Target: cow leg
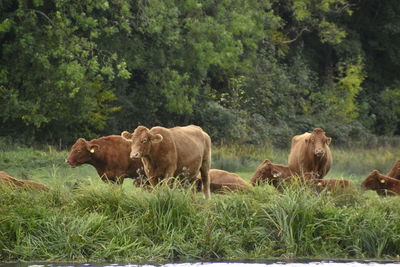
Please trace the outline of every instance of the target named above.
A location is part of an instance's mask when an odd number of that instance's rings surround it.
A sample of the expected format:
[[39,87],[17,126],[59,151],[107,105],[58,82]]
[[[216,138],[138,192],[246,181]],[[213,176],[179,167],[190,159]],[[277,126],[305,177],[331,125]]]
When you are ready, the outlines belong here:
[[100,178],[101,178],[102,181],[106,183],[110,183],[111,181],[108,177],[106,173],[102,174]]
[[209,164],[203,164],[203,165],[200,170],[201,176],[202,188],[204,195],[206,199],[210,199],[210,178],[208,173],[209,171]]
[[152,176],[147,179],[147,180],[150,184],[153,188],[154,187],[158,184],[159,180],[158,177],[154,176]]
[[123,177],[117,177],[116,180],[116,184],[121,185],[123,183],[124,179]]
[[164,180],[164,182],[165,180],[167,184],[171,189],[173,186],[174,180],[173,176],[174,178],[174,169],[170,168],[171,169],[167,169],[165,173],[163,178]]

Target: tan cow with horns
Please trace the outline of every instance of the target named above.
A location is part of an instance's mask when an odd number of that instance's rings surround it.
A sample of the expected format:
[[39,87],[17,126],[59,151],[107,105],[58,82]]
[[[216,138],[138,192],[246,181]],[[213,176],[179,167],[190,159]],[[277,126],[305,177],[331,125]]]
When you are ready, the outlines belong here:
[[297,135],[292,138],[291,149],[288,159],[288,166],[290,170],[300,176],[304,173],[308,172],[312,172],[316,174],[318,178],[323,178],[328,172],[332,164],[332,157],[329,145],[331,141],[331,138],[325,136],[325,132],[320,128],[316,128],[310,133],[305,133],[301,135]]
[[208,134],[203,131],[200,127],[192,125],[182,127],[166,128],[158,126],[150,129],[143,126],[138,126],[132,134],[126,131],[121,133],[122,136],[131,142],[131,150],[130,157],[133,159],[141,159],[147,177],[151,185],[156,185],[161,179],[165,179],[171,177],[183,176],[191,181],[194,179],[198,172],[200,172],[203,190],[206,199],[210,199],[210,183],[209,172],[211,161],[211,140]]

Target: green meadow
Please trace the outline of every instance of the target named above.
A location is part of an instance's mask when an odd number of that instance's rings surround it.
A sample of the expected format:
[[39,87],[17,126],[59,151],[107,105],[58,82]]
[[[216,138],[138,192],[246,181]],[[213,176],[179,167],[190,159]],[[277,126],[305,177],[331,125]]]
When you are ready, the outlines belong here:
[[[310,258],[317,259],[386,259],[397,260],[400,256],[400,197],[378,197],[375,192],[361,192],[359,185],[362,179],[374,168],[386,173],[399,157],[397,148],[361,149],[347,150],[333,147],[334,166],[327,178],[346,178],[353,182],[359,192],[351,195],[322,193],[318,195],[304,188],[294,185],[288,187],[281,193],[267,185],[252,188],[244,193],[213,194],[211,201],[206,201],[201,193],[193,193],[190,189],[158,187],[151,192],[133,187],[131,179],[126,179],[122,187],[102,183],[93,167],[86,165],[73,169],[63,162],[69,152],[49,146],[36,149],[3,143],[0,153],[0,169],[17,178],[39,181],[49,186],[52,190],[45,192],[14,190],[4,186],[0,186],[0,261],[94,261],[167,262],[175,260],[246,260]],[[286,164],[288,151],[276,149],[269,146],[224,146],[213,147],[213,167],[234,172],[248,180],[260,162],[266,158],[276,163]]]

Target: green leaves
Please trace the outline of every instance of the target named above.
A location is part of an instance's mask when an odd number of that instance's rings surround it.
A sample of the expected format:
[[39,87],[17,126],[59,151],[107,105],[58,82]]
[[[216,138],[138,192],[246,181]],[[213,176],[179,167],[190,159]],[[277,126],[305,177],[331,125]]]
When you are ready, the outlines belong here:
[[[117,52],[110,52],[98,42],[94,42],[98,38],[111,38],[114,34],[119,32],[117,25],[120,20],[124,20],[123,15],[114,20],[111,15],[107,20],[101,12],[119,13],[119,5],[109,5],[108,1],[86,1],[81,3],[65,0],[55,2],[33,1],[33,6],[28,9],[28,3],[20,0],[20,5],[0,11],[4,13],[7,9],[7,18],[0,23],[0,39],[2,37],[1,73],[9,75],[0,75],[0,82],[7,93],[1,98],[1,102],[12,115],[1,113],[0,118],[4,121],[15,120],[34,130],[38,130],[46,128],[53,132],[55,127],[63,127],[55,131],[65,131],[73,125],[84,124],[86,129],[98,130],[103,128],[110,113],[118,109],[117,107],[108,107],[105,103],[115,100],[114,89],[111,83],[116,77],[120,79],[128,79],[130,74],[127,70],[125,61],[121,60]],[[11,23],[18,19],[18,24]],[[7,31],[8,35],[1,35]]]
[[[149,125],[172,125],[192,123],[202,123],[219,138],[238,136],[240,140],[247,142],[260,142],[267,138],[281,140],[283,133],[306,131],[323,121],[335,120],[339,125],[360,122],[379,131],[391,133],[400,132],[397,110],[375,111],[374,106],[385,105],[393,100],[387,95],[396,94],[400,56],[398,52],[399,8],[395,0],[382,2],[374,0],[351,5],[348,0],[320,0],[260,1],[252,0],[192,1],[157,0],[81,1],[65,0],[51,1],[3,0],[0,5],[0,106],[0,126],[18,133],[23,132],[38,138],[56,139],[98,134],[104,128],[113,133],[142,124]],[[207,118],[214,111],[219,113],[215,120]],[[380,130],[382,121],[391,130]],[[239,129],[238,133],[222,134],[232,129]],[[392,112],[391,120],[386,118],[384,112]],[[389,121],[395,121],[395,126],[389,127]],[[387,88],[388,93],[381,93],[382,88]]]
[[320,34],[321,42],[324,43],[339,44],[346,36],[346,32],[343,30],[339,28],[334,24],[323,20],[319,25]]
[[4,19],[1,23],[0,21],[0,35],[1,33],[5,33],[9,31],[10,31],[14,23],[13,22],[13,21],[8,18]]

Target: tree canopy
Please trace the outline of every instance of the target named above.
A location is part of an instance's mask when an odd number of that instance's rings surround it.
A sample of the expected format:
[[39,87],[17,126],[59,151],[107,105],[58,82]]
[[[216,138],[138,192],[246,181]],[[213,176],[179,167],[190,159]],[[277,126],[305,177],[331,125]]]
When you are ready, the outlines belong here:
[[322,127],[341,144],[352,138],[362,138],[368,135],[394,136],[400,134],[400,83],[397,76],[400,53],[397,48],[400,43],[400,7],[395,0],[382,1],[376,0],[357,1],[345,0],[223,0],[219,1],[173,0],[87,0],[83,1],[61,0],[2,0],[0,4],[0,121],[0,135],[16,137],[31,141],[69,143],[81,136],[89,138],[104,134],[118,134],[124,130],[132,130],[140,124],[148,126],[162,125],[168,127],[192,123],[202,126],[211,136],[214,141],[254,143],[265,142],[286,146],[290,136],[308,131],[315,127]]

